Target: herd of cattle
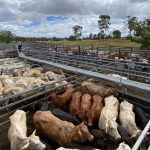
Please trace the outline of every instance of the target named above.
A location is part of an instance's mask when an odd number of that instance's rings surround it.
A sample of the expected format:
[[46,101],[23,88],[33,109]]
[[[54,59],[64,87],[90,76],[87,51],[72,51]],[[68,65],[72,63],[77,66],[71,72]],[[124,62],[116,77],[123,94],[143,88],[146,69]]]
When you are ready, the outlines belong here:
[[[46,71],[42,68],[41,67],[35,68],[31,68],[24,63],[24,62],[17,59],[11,58],[7,58],[3,59],[0,59],[0,69],[1,73],[0,78],[0,99],[3,98],[13,95],[32,89],[36,87],[40,87],[47,84],[53,83],[66,77],[65,76],[64,74],[57,74],[51,71]],[[60,83],[55,83],[56,88],[57,87],[61,85],[64,85],[68,82],[66,81],[65,80]]]
[[[8,138],[10,142],[10,146],[11,150],[28,150],[32,149],[36,150],[53,149],[91,149],[114,150],[130,150],[141,133],[146,124],[147,124],[148,120],[141,109],[125,100],[119,100],[117,97],[117,89],[113,87],[108,86],[92,82],[90,80],[81,82],[81,88],[77,90],[73,85],[69,85],[63,93],[48,93],[47,100],[42,102],[37,102],[34,107],[33,120],[34,131],[31,136],[27,137],[26,113],[22,110],[17,110],[10,118],[10,125],[8,133]],[[140,148],[145,150],[150,143],[150,139],[149,134],[147,134]]]

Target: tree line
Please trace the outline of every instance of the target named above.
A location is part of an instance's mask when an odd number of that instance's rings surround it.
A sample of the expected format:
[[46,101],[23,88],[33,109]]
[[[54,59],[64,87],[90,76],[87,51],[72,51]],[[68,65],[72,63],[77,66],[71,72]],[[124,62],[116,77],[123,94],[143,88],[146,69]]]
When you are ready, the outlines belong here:
[[[142,44],[142,48],[146,48],[150,49],[150,18],[146,18],[142,20],[139,20],[138,17],[134,17],[128,16],[128,20],[126,25],[125,23],[125,27],[127,27],[129,31],[129,33],[126,38],[136,42],[138,42]],[[90,33],[88,38],[87,36],[85,39],[89,39],[93,40],[98,39],[112,39],[121,38],[121,31],[117,29],[113,31],[114,32],[108,34],[107,32],[110,27],[111,23],[111,17],[108,15],[100,15],[98,21],[98,27],[100,31],[96,34]],[[82,35],[82,26],[78,25],[76,25],[72,27],[74,34],[69,37],[69,40],[79,40]]]
[[[146,48],[149,49],[150,47],[150,18],[146,18],[142,20],[139,20],[138,17],[134,17],[128,16],[128,20],[126,24],[125,25],[127,29],[128,27],[129,33],[127,37],[125,38],[130,39],[133,41],[139,42],[142,44],[142,48]],[[47,41],[51,40],[55,41],[66,40],[70,40],[72,41],[77,40],[81,40],[81,39],[82,33],[83,27],[79,25],[75,25],[72,27],[73,31],[73,35],[70,36],[65,38],[59,38],[55,37],[51,38],[43,37],[38,38],[32,37],[21,37],[17,36],[9,31],[1,31],[0,34],[0,42],[4,42],[9,43],[15,41],[13,42],[21,41],[23,42],[28,41],[32,42],[39,41]],[[90,33],[88,37],[86,37],[82,38],[83,39],[89,39],[93,40],[98,39],[112,39],[121,38],[121,31],[117,29],[110,33],[107,32],[110,27],[111,23],[111,17],[108,15],[100,15],[97,22],[99,30],[100,31],[96,34]]]

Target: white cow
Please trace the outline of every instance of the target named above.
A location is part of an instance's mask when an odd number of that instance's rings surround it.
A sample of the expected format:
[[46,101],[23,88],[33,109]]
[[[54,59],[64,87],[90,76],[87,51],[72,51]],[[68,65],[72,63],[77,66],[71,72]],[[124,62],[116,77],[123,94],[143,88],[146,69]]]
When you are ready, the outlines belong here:
[[119,144],[119,147],[115,150],[131,150],[131,149],[128,145],[123,142]]
[[108,76],[110,76],[123,79],[126,80],[128,80],[128,78],[117,74],[108,74]]
[[118,107],[119,103],[116,97],[112,96],[108,96],[110,97],[107,97],[104,99],[105,103],[105,107],[103,107],[99,121],[99,124],[98,125],[100,129],[106,131],[104,132],[108,133],[116,139],[120,139],[121,137],[118,132],[117,128],[118,124],[117,125],[116,121],[118,114]]
[[8,138],[10,142],[10,146],[11,150],[29,150],[33,149],[38,150],[43,150],[47,147],[42,143],[40,142],[39,137],[35,135],[35,130],[30,137],[28,137],[26,136],[27,132],[26,119],[26,114],[25,112],[21,110],[17,110],[9,119],[10,119],[10,127],[8,133]]
[[65,76],[64,74],[60,74],[60,75],[55,73],[51,71],[49,71],[45,73],[45,79],[48,81],[54,80],[57,81],[66,77]]
[[123,127],[124,128],[125,128],[130,135],[130,136],[135,137],[141,132],[137,127],[136,124],[135,119],[135,115],[133,111],[133,104],[130,103],[126,101],[122,101],[124,102],[121,102],[120,107],[120,111],[119,118],[120,122]]

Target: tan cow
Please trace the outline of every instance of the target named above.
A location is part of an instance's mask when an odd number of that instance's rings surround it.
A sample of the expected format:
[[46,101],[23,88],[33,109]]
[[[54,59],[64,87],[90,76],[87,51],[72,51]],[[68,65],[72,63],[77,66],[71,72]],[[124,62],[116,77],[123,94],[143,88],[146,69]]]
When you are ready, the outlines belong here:
[[23,74],[22,76],[27,77],[43,77],[45,75],[41,72],[43,71],[39,69],[28,69],[30,68],[26,69],[26,70]]
[[112,95],[116,95],[117,93],[117,89],[113,87],[105,86],[100,84],[98,85],[91,82],[85,81],[83,82],[81,83],[83,84],[81,84],[84,91],[92,95],[92,96],[95,95],[99,95],[103,97],[109,96]]
[[87,125],[86,127],[83,123],[79,125],[75,126],[71,123],[66,121],[63,121],[56,117],[49,111],[38,111],[34,114],[33,121],[34,125],[38,132],[46,136],[50,139],[58,143],[59,143],[60,146],[62,146],[73,141],[83,142],[87,140],[92,141],[94,137],[90,133],[88,130]]
[[11,150],[29,150],[34,149],[39,150],[43,150],[47,147],[42,143],[40,142],[39,137],[35,135],[35,131],[34,130],[33,134],[29,137],[26,136],[27,132],[26,119],[26,114],[25,112],[21,110],[17,110],[9,119],[10,119],[10,125],[8,133],[8,138],[10,142],[10,146]]
[[137,127],[136,124],[135,119],[135,115],[133,111],[133,104],[130,103],[126,101],[122,101],[124,102],[121,102],[120,106],[120,110],[119,119],[122,126],[123,127],[125,128],[130,135],[130,136],[135,137],[141,132]]
[[70,114],[74,115],[78,115],[80,111],[80,110],[81,101],[82,93],[78,91],[76,92],[72,95],[72,98],[70,103],[69,110]]
[[97,95],[96,95],[92,97],[92,102],[90,110],[89,110],[87,115],[88,117],[88,126],[92,127],[94,122],[96,124],[97,124],[99,120],[103,106],[103,98],[101,96]]
[[91,97],[92,99],[91,95],[86,93],[87,94],[82,95],[82,98],[81,103],[79,116],[80,120],[87,123],[87,114],[91,107]]
[[119,103],[116,97],[112,96],[108,96],[110,97],[107,97],[104,99],[105,103],[105,107],[103,107],[99,121],[99,124],[98,125],[101,130],[103,130],[107,133],[108,133],[116,139],[120,139],[121,137],[118,132],[117,127],[118,126],[116,122],[116,121],[118,114],[118,107]]

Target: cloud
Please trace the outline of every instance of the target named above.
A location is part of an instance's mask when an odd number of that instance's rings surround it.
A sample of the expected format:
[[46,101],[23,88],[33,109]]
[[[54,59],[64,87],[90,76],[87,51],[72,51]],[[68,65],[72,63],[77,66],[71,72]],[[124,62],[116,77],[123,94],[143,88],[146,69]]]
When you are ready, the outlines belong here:
[[103,0],[104,1],[96,0],[41,0],[0,0],[0,16],[0,30],[9,30],[16,34],[20,36],[39,36],[54,37],[52,36],[60,37],[64,37],[73,34],[72,27],[77,24],[83,26],[83,36],[86,36],[92,32],[95,33],[99,32],[97,24],[98,16],[102,14],[107,14],[111,16],[111,25],[110,32],[115,29],[120,29],[125,35],[128,31],[124,29],[124,25],[127,20],[127,16],[136,16],[142,18],[150,16],[150,10],[149,12],[150,4],[150,0]]

